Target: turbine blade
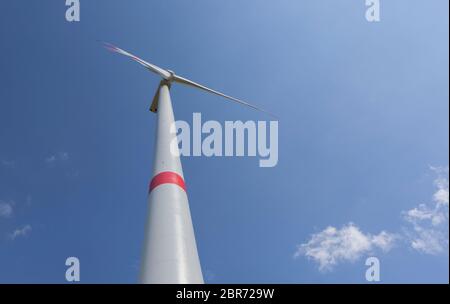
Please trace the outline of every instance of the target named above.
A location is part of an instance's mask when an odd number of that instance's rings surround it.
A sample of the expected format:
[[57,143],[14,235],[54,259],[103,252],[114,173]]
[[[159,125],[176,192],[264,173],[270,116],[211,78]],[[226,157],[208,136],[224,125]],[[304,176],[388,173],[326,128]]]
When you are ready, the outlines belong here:
[[265,113],[275,118],[277,117],[273,114],[269,112],[244,101],[227,95],[217,91],[211,89],[207,87],[197,83],[190,80],[177,75],[173,75],[173,81],[182,84],[196,88],[203,90],[207,92],[212,93],[225,98],[254,109]]
[[145,67],[149,70],[159,75],[164,79],[168,79],[171,75],[168,71],[157,66],[147,62],[140,58],[126,51],[111,44],[106,42],[102,42],[103,46],[110,51],[113,52],[126,56],[137,62]]

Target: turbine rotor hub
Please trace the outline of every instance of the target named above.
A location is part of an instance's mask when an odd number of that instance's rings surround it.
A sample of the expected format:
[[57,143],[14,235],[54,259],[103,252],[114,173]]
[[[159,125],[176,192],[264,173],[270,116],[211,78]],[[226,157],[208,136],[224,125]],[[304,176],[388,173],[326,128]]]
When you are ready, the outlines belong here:
[[166,80],[170,83],[173,81],[175,73],[171,70],[167,70],[167,73],[168,71],[170,75]]

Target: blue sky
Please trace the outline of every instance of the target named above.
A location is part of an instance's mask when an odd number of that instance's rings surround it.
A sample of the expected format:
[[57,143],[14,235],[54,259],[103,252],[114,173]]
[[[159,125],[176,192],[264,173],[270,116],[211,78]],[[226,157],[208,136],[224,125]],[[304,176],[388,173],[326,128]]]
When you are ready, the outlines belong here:
[[[385,283],[433,282],[448,283],[448,157],[449,153],[448,0],[417,1],[381,1],[381,23],[368,23],[365,18],[365,1],[295,0],[267,1],[126,1],[113,0],[81,1],[81,23],[68,23],[65,19],[65,1],[39,1],[4,1],[0,14],[1,55],[0,66],[0,283],[48,282],[65,283],[66,257],[75,256],[81,260],[81,281],[85,283],[133,283],[137,281],[145,219],[147,188],[151,175],[154,145],[155,116],[147,111],[159,79],[136,64],[104,50],[96,41],[109,41],[152,62],[212,87],[257,104],[279,116],[279,162],[275,168],[259,168],[257,157],[229,158],[186,157],[182,159],[200,258],[207,283],[365,283],[365,258],[376,255],[381,262],[381,280]],[[267,116],[189,88],[175,87],[171,90],[176,119],[191,121],[193,112],[201,112],[204,120],[271,120]],[[439,253],[420,250],[417,241],[432,241],[441,236]],[[427,216],[442,216],[445,222],[431,225]],[[317,253],[323,254],[327,268],[321,270]],[[353,246],[349,252],[343,237]]]

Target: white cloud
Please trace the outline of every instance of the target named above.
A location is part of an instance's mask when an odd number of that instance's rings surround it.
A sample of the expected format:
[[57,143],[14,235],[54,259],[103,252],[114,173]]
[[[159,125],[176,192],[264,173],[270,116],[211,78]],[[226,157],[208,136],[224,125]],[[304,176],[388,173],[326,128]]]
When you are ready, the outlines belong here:
[[27,225],[22,228],[18,229],[17,229],[8,235],[11,240],[15,240],[18,237],[22,237],[27,235],[32,231],[32,227],[29,225]]
[[387,252],[391,250],[394,245],[396,240],[400,237],[396,234],[389,233],[385,231],[382,231],[381,233],[372,237],[372,242],[376,247],[380,248],[383,252]]
[[45,160],[45,162],[49,164],[52,164],[58,161],[67,161],[69,158],[69,154],[66,152],[61,152],[48,156]]
[[420,252],[434,255],[448,252],[449,242],[449,234],[448,230],[449,224],[449,190],[448,167],[430,168],[438,174],[438,176],[434,183],[437,189],[433,196],[433,203],[421,204],[419,206],[404,212],[403,213],[405,220],[412,225],[412,229],[407,230],[407,235],[412,248]]
[[48,157],[44,160],[48,163],[52,163],[56,161],[56,155],[52,155]]
[[375,249],[379,249],[385,252],[391,250],[396,241],[401,239],[408,241],[408,246],[422,253],[434,255],[448,253],[449,245],[449,167],[430,167],[438,175],[434,182],[436,189],[433,195],[431,203],[421,204],[409,210],[402,212],[403,218],[411,227],[403,228],[403,234],[390,233],[383,231],[377,235],[365,234],[355,225],[351,223],[345,225],[340,229],[331,226],[320,232],[312,235],[308,242],[298,245],[294,257],[304,256],[317,262],[321,271],[332,270],[334,266],[342,262],[354,262],[364,255],[372,254]]
[[392,247],[397,237],[396,235],[383,231],[377,235],[365,234],[356,226],[351,222],[339,229],[331,226],[320,232],[312,235],[311,239],[306,243],[299,245],[294,255],[295,258],[305,256],[319,264],[319,270],[322,271],[332,270],[338,263],[347,261],[352,262],[356,261],[364,255],[373,253],[374,249],[380,249],[385,252],[389,251]]
[[435,184],[437,188],[438,188],[433,197],[433,199],[440,208],[440,206],[449,207],[449,180],[448,176],[449,172],[449,168],[447,167],[445,168],[432,168],[434,171],[438,173],[438,177],[435,181]]
[[448,206],[449,204],[449,192],[448,185],[446,189],[439,189],[434,195],[434,200],[440,205]]
[[11,216],[13,212],[13,207],[14,203],[12,202],[8,202],[0,201],[0,218],[7,218]]
[[411,247],[419,252],[433,255],[437,255],[442,253],[448,250],[448,235],[439,230],[424,228],[419,228],[415,227],[413,237],[412,235],[410,242]]

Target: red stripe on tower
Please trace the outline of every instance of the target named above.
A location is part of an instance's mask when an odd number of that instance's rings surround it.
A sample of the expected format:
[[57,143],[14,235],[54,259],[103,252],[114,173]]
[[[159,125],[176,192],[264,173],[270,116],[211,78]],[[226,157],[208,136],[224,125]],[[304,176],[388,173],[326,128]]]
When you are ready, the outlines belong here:
[[174,172],[166,171],[167,172],[162,172],[153,177],[149,187],[149,192],[150,192],[154,189],[160,185],[165,184],[173,184],[177,185],[183,189],[186,192],[186,188],[185,183],[182,177],[178,174]]

